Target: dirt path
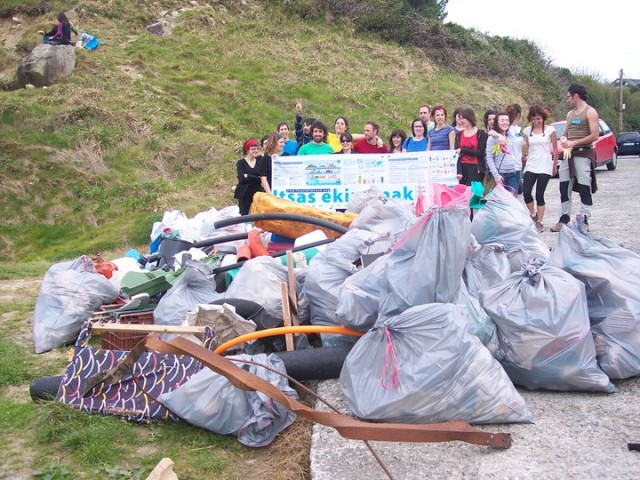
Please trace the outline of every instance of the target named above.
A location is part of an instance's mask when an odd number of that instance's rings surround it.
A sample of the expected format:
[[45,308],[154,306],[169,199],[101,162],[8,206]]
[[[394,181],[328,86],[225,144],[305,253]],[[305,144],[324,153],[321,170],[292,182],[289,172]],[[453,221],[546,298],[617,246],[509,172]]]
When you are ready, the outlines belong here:
[[16,302],[22,303],[31,298],[35,298],[39,290],[42,280],[41,278],[25,278],[27,279],[5,280],[0,281],[0,304]]

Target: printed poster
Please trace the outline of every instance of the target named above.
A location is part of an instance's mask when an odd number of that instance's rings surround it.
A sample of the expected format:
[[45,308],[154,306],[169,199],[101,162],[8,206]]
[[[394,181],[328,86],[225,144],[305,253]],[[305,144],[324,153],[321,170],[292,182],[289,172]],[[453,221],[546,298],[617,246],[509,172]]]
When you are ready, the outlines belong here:
[[457,175],[457,155],[455,151],[443,151],[384,154],[367,154],[295,156],[276,157],[272,163],[272,190],[275,196],[299,203],[321,208],[338,209],[346,209],[351,195],[368,189],[373,186],[381,190],[390,198],[400,199],[415,203],[418,193],[428,180],[451,186],[458,184]]

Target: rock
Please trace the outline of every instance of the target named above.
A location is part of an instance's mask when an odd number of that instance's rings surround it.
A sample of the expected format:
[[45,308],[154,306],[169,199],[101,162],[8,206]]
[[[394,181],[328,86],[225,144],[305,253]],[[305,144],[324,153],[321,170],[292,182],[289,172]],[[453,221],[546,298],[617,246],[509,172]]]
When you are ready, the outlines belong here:
[[29,83],[24,86],[25,89],[35,89],[35,86],[33,84],[29,84]]
[[22,20],[20,18],[16,17],[12,17],[12,21],[16,23],[22,23]]
[[148,32],[154,35],[159,36],[169,36],[172,32],[172,27],[168,21],[164,20],[160,20],[146,27]]
[[195,7],[199,6],[198,2],[196,0],[192,0],[189,2],[191,6]]
[[168,13],[168,11],[166,10],[162,10],[161,12],[160,10],[159,16],[162,17],[166,16]]
[[58,46],[41,44],[35,47],[23,63],[18,67],[16,75],[18,84],[24,86],[31,84],[37,87],[47,86],[52,84],[59,80],[71,75],[75,67],[76,59],[76,54],[73,46],[69,45],[62,45]]

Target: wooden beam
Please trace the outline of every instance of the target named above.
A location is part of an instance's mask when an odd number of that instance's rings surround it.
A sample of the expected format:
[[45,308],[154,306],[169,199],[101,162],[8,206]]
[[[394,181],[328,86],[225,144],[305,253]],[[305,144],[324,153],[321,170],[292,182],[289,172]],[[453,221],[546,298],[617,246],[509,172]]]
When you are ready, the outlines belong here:
[[[281,295],[283,314],[283,321],[285,327],[291,327],[290,307],[289,302],[289,296],[288,291],[287,282],[281,282]],[[294,345],[293,338],[292,334],[285,334],[285,338],[286,346],[287,351],[294,351]]]
[[101,322],[92,323],[92,329],[96,331],[114,331],[134,333],[174,333],[197,334],[203,334],[205,330],[205,326],[174,326],[164,325],[142,324],[107,323]]

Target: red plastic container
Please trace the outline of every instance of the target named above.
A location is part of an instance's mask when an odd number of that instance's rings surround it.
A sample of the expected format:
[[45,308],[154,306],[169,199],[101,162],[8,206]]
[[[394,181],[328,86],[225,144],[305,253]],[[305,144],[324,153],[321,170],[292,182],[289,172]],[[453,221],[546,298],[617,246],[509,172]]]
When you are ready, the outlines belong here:
[[[120,332],[108,331],[103,331],[101,334],[101,348],[112,350],[130,350],[147,335],[143,333]],[[149,325],[154,324],[153,311],[147,311],[145,312],[140,312],[120,315],[116,323],[129,324],[144,324]]]

